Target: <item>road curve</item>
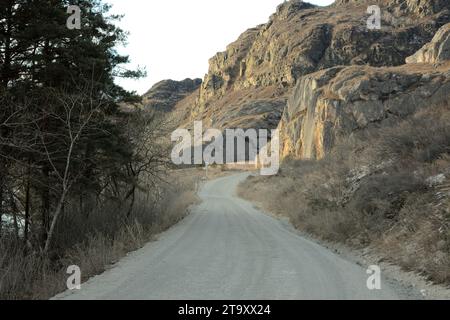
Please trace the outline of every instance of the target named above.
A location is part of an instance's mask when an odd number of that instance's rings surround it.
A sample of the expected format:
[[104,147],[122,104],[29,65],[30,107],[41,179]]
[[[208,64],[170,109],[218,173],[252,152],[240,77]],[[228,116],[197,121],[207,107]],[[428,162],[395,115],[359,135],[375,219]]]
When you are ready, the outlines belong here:
[[81,290],[57,295],[55,299],[167,299],[175,300],[184,299],[200,300],[211,299],[240,300],[279,299],[398,299],[396,292],[383,281],[381,290],[368,290],[366,285],[367,277],[366,270],[321,246],[306,239],[293,232],[280,221],[255,209],[252,204],[235,196],[236,185],[249,175],[245,173],[218,179],[205,184],[199,193],[202,203],[194,208],[187,218],[160,236],[158,240],[131,254],[122,260],[113,268],[83,284]]

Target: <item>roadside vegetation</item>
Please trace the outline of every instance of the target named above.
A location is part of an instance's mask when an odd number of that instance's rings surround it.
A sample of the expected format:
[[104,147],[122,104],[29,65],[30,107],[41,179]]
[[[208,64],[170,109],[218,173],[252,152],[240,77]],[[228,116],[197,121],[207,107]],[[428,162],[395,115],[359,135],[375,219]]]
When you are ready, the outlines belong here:
[[139,78],[144,75],[143,70],[127,70],[128,57],[119,54],[115,49],[126,42],[126,33],[113,24],[121,17],[108,14],[109,7],[100,0],[79,0],[72,3],[81,9],[82,24],[80,29],[67,29],[67,1],[58,0],[44,1],[9,0],[0,2],[0,275],[0,299],[42,299],[51,297],[66,288],[67,266],[79,265],[84,280],[102,271],[130,251],[139,248],[157,234],[178,221],[184,216],[189,205],[196,201],[193,191],[196,185],[193,179],[170,173],[167,133],[170,127],[165,118],[156,113],[123,108],[139,102],[139,97],[115,84],[115,78]]
[[53,248],[50,255],[44,255],[38,250],[24,247],[21,237],[17,238],[13,233],[4,232],[0,245],[0,299],[48,299],[61,292],[67,290],[66,282],[69,275],[66,273],[68,266],[75,265],[80,266],[83,282],[94,276],[99,274],[106,270],[130,252],[139,249],[147,243],[156,239],[157,235],[183,219],[188,213],[189,206],[199,201],[195,195],[195,188],[198,182],[196,176],[184,177],[175,172],[168,176],[171,184],[162,184],[155,193],[139,192],[130,218],[126,218],[129,209],[120,206],[117,202],[104,203],[87,213],[69,205],[58,225],[54,243],[57,248]]
[[395,125],[376,124],[368,130],[356,134],[342,142],[322,160],[314,161],[286,159],[278,176],[270,177],[251,177],[240,186],[240,193],[243,197],[261,204],[266,210],[289,218],[295,227],[313,236],[327,241],[343,243],[355,248],[370,248],[385,260],[401,266],[406,270],[420,273],[436,283],[450,284],[450,105],[431,106],[406,119],[395,121]]

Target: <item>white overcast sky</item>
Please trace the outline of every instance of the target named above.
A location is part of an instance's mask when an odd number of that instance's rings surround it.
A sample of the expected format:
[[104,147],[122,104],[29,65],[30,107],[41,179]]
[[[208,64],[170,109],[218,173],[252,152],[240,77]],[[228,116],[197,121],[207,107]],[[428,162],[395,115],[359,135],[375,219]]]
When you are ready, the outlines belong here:
[[[148,78],[136,80],[120,80],[117,82],[129,90],[134,90],[141,94],[147,91],[152,85],[161,80],[168,79],[181,80],[187,78],[203,78],[208,69],[208,60],[217,52],[225,50],[227,45],[237,39],[239,35],[247,29],[268,21],[269,17],[283,0],[105,0],[113,5],[112,12],[126,15],[119,24],[122,28],[130,33],[127,48],[121,48],[120,52],[129,55],[132,63],[131,67],[138,66],[146,67]],[[330,5],[335,0],[311,0],[306,2],[322,5]]]

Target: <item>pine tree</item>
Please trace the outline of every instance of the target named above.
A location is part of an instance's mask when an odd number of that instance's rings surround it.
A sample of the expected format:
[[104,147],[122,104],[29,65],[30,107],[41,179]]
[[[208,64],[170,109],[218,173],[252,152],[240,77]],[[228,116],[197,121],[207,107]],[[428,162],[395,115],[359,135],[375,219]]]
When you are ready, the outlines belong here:
[[[0,171],[0,204],[8,172],[6,159],[14,160],[15,166],[27,166],[22,172],[29,172],[23,187],[25,195],[29,193],[29,181],[33,178],[32,190],[40,199],[42,234],[42,243],[48,247],[47,234],[60,210],[61,203],[67,195],[68,189],[85,191],[87,187],[100,193],[102,183],[110,179],[109,175],[121,179],[121,167],[130,160],[132,153],[117,120],[119,116],[117,102],[137,97],[114,83],[115,77],[139,77],[143,75],[142,71],[125,70],[122,66],[128,62],[128,57],[119,55],[115,48],[126,40],[126,34],[113,23],[121,17],[107,15],[110,8],[99,0],[80,0],[76,1],[54,0],[5,0],[0,3],[0,75],[2,100],[8,102],[0,114]],[[68,5],[78,5],[81,10],[81,29],[70,29],[66,27]],[[78,125],[86,123],[86,116],[90,122],[82,128],[74,146],[70,130],[76,130]],[[59,179],[67,172],[67,179]],[[69,154],[71,158],[68,166],[67,158]]]

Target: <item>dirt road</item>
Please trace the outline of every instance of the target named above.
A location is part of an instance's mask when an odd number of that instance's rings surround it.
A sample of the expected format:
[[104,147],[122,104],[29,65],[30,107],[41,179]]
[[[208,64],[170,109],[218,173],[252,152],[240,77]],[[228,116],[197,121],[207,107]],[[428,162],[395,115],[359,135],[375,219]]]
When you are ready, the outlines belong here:
[[115,267],[83,284],[80,291],[64,293],[55,298],[72,299],[395,299],[399,298],[394,289],[383,281],[381,290],[368,290],[366,269],[344,259],[325,248],[304,238],[293,232],[282,222],[255,209],[253,205],[237,197],[234,193],[239,182],[246,178],[248,174],[238,174],[208,182],[202,188],[199,194],[203,202],[192,210],[192,214],[180,223],[161,235],[157,241],[153,242],[119,262]]

